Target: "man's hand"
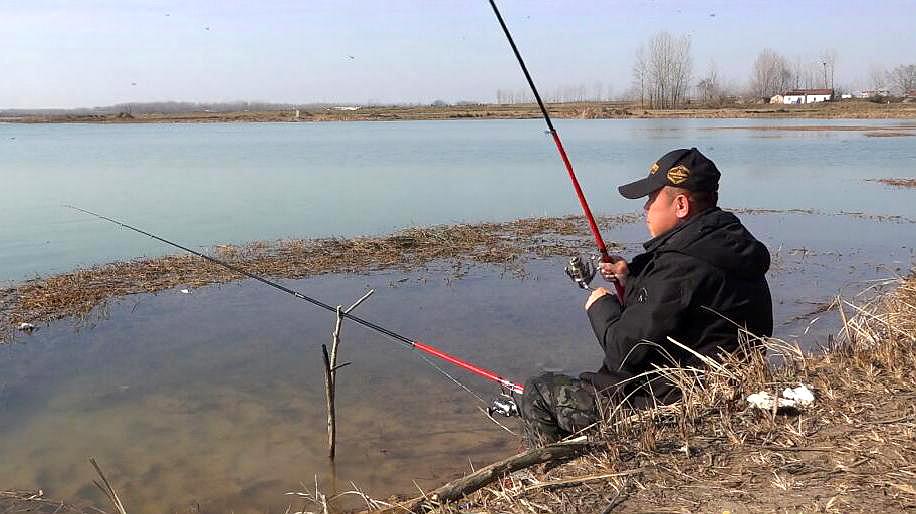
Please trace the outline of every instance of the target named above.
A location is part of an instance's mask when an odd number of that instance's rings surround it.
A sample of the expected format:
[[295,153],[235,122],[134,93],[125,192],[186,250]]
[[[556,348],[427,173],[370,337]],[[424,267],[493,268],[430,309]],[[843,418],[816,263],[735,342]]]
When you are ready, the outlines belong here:
[[623,286],[625,286],[628,275],[628,266],[626,260],[619,256],[613,255],[608,257],[609,261],[599,263],[599,269],[600,273],[606,280],[611,281],[615,280]]
[[587,311],[591,305],[601,297],[606,295],[611,294],[606,288],[600,287],[593,290],[585,305],[585,310]]

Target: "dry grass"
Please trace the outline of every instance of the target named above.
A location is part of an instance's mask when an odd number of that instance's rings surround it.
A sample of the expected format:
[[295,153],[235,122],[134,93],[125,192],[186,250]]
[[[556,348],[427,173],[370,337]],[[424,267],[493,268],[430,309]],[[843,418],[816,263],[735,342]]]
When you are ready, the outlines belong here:
[[866,181],[874,182],[878,182],[887,185],[895,187],[906,188],[916,188],[916,179],[908,178],[900,178],[896,179],[890,178],[886,178],[882,179],[869,179]]
[[44,491],[40,490],[16,490],[0,491],[0,514],[26,513],[41,514],[90,514],[102,514],[106,512],[96,507],[81,507],[45,497]]
[[[410,228],[387,236],[306,240],[283,240],[275,242],[257,242],[242,246],[220,245],[210,251],[213,256],[265,277],[295,279],[317,274],[348,272],[357,273],[385,269],[416,269],[435,261],[450,260],[504,265],[513,271],[523,272],[521,261],[531,255],[542,257],[578,253],[589,250],[592,243],[584,218],[571,216],[559,218],[532,218],[503,223],[466,224]],[[138,293],[152,293],[176,287],[197,287],[241,279],[238,274],[195,256],[187,255],[168,256],[108,264],[29,281],[0,291],[0,325],[7,328],[20,322],[43,323],[69,316],[84,316],[115,298]],[[598,219],[603,227],[638,220],[638,215],[620,215]]]
[[[795,346],[779,340],[767,340],[768,360],[757,354],[749,365],[708,363],[705,369],[658,369],[654,373],[681,386],[686,399],[676,404],[637,412],[608,407],[604,421],[586,431],[595,446],[586,456],[550,469],[533,469],[517,472],[455,504],[438,506],[439,512],[533,512],[558,513],[601,512],[843,512],[860,511],[895,512],[916,509],[916,343],[916,273],[867,305],[857,306],[838,298],[837,305],[846,323],[836,345],[817,355],[806,355]],[[745,397],[760,390],[776,393],[801,382],[813,387],[817,403],[805,411],[767,412],[747,408]]]
[[[369,121],[479,119],[508,119],[541,118],[541,113],[536,103],[521,104],[479,104],[436,107],[430,106],[365,106],[353,111],[342,111],[318,107],[300,110],[300,117],[296,118],[294,109],[265,111],[213,112],[110,114],[42,114],[0,117],[0,121],[32,123],[143,123],[276,122]],[[553,118],[745,118],[856,119],[916,119],[916,104],[908,103],[880,104],[862,100],[843,100],[845,101],[797,105],[750,103],[736,103],[720,106],[709,106],[695,103],[676,109],[651,109],[634,102],[620,101],[548,103],[548,108]]]

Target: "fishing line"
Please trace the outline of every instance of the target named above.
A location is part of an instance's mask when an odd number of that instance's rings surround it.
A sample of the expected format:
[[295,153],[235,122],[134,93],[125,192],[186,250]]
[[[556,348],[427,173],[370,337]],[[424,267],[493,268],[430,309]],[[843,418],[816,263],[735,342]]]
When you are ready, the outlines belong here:
[[[403,346],[417,351],[428,363],[432,364],[423,353],[450,363],[477,375],[497,383],[508,391],[519,394],[523,392],[523,386],[504,378],[492,371],[473,364],[441,350],[433,346],[407,337],[369,321],[344,311],[339,311],[339,315],[366,327],[390,337]],[[273,281],[247,271],[242,268],[194,250],[118,220],[72,205],[63,206],[112,223],[135,232],[142,234],[171,246],[178,248],[218,265],[282,291],[326,310],[338,313],[337,308]],[[454,377],[438,366],[432,366],[480,400],[486,402]]]
[[[602,262],[611,262],[606,245],[600,233],[599,229],[590,209],[558,133],[553,124],[547,109],[541,97],[513,38],[494,0],[488,0],[518,62],[539,107],[548,128],[547,132],[551,135],[563,163],[566,169],[597,246]],[[624,289],[618,280],[613,280],[618,300],[621,304],[624,300]]]

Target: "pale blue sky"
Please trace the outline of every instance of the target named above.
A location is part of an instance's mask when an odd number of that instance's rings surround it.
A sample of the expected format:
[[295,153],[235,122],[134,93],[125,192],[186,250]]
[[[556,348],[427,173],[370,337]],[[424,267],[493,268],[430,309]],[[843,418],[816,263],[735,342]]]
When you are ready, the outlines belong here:
[[[0,108],[72,107],[105,105],[121,102],[171,100],[206,101],[254,100],[284,102],[339,101],[426,102],[436,99],[494,101],[496,88],[524,88],[523,78],[486,0],[295,1],[187,0],[0,0]],[[637,47],[658,31],[692,35],[695,72],[702,74],[713,59],[722,77],[744,83],[758,50],[769,46],[793,60],[816,61],[823,49],[837,50],[836,85],[867,86],[870,65],[888,67],[916,61],[916,0],[863,1],[689,1],[657,0],[604,2],[578,1],[504,0],[498,3],[542,92],[561,86],[602,81],[618,95],[629,87],[632,58]]]

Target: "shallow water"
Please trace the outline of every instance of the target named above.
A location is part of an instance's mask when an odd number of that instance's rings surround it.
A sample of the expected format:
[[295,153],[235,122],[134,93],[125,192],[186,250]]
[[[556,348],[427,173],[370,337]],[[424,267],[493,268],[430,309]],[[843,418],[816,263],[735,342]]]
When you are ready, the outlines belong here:
[[[0,124],[0,184],[5,192],[0,211],[0,281],[19,280],[39,274],[62,272],[84,265],[173,251],[157,242],[115,230],[114,226],[61,207],[70,203],[114,217],[193,246],[277,238],[384,233],[407,226],[580,213],[567,178],[541,120],[222,124]],[[913,122],[896,120],[747,120],[663,119],[655,120],[557,120],[557,125],[595,212],[633,212],[642,204],[620,198],[612,187],[643,176],[651,162],[672,148],[696,146],[715,160],[723,172],[722,205],[767,208],[812,208],[832,212],[845,210],[916,218],[916,202],[908,201],[913,194],[863,180],[911,176],[916,153],[916,137],[869,138],[863,132],[723,130],[717,128],[815,125],[894,126]]]
[[[341,361],[353,361],[338,374],[338,458],[333,471],[325,457],[325,412],[319,344],[328,341],[333,315],[249,281],[194,290],[189,296],[175,290],[126,298],[99,315],[95,324],[75,331],[71,321],[57,322],[0,350],[0,483],[5,487],[41,487],[49,496],[100,502],[87,456],[96,457],[125,499],[129,512],[278,512],[291,502],[284,492],[313,487],[316,474],[324,491],[352,489],[351,481],[373,495],[416,492],[415,483],[428,488],[516,451],[520,442],[482,417],[476,400],[410,352],[354,324],[344,324]],[[528,261],[520,277],[513,267],[473,266],[457,281],[449,262],[411,273],[387,272],[364,275],[328,275],[283,283],[333,304],[350,302],[371,286],[377,293],[359,309],[359,315],[520,380],[543,369],[573,373],[598,367],[601,356],[581,307],[586,297],[562,275],[563,258]],[[794,214],[742,215],[748,227],[774,251],[774,267],[769,276],[776,303],[777,335],[812,347],[837,329],[836,315],[806,316],[838,292],[851,295],[912,265],[916,224],[872,221],[853,217]],[[646,228],[635,222],[607,232],[607,240],[626,242],[626,256],[637,253]],[[485,399],[496,389],[484,380],[445,368]]]

